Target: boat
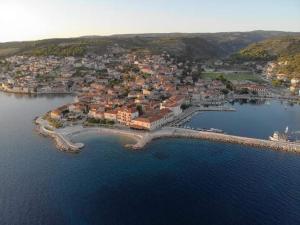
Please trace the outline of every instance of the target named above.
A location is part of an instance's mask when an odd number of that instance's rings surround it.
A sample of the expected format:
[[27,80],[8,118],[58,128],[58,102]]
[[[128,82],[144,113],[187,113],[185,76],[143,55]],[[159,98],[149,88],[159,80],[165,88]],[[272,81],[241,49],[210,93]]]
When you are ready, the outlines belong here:
[[280,141],[284,141],[286,142],[288,141],[288,137],[286,133],[281,133],[277,131],[275,131],[272,136],[269,137],[269,140],[274,141],[278,141],[276,142]]
[[207,130],[207,132],[220,133],[224,133],[224,131],[220,129],[211,128]]
[[287,126],[284,133],[281,133],[277,131],[274,132],[272,136],[269,137],[269,140],[274,141],[286,141],[284,142],[290,141],[289,138],[289,134],[288,136],[289,131],[289,127]]

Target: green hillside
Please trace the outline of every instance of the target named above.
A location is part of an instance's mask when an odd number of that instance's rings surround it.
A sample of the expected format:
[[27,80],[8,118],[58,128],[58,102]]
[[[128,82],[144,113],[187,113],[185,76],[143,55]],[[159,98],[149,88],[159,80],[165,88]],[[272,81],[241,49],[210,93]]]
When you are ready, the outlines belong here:
[[300,53],[300,36],[289,36],[291,37],[277,38],[265,40],[261,42],[253,44],[244,49],[243,49],[235,56],[239,59],[244,60],[263,60],[268,61],[276,59],[286,56],[293,55]]
[[128,51],[145,51],[153,53],[160,53],[166,51],[177,57],[184,57],[194,59],[214,59],[226,57],[253,43],[274,37],[280,37],[288,35],[296,35],[295,33],[291,33],[272,31],[255,31],[251,32],[242,32],[190,34],[172,33],[174,34],[155,34],[123,35],[118,35],[102,37],[97,36],[63,39],[53,39],[37,41],[25,42],[0,43],[0,57],[4,57],[17,54],[22,55],[22,54],[40,56],[54,55],[59,56],[81,56],[87,53],[94,53],[98,54],[106,52],[108,47],[116,44]]
[[249,46],[233,56],[234,59],[242,61],[255,61],[264,62],[273,61],[281,64],[276,67],[276,73],[282,73],[286,74],[291,77],[300,77],[300,35],[296,36],[293,36],[281,38],[274,38],[263,41]]

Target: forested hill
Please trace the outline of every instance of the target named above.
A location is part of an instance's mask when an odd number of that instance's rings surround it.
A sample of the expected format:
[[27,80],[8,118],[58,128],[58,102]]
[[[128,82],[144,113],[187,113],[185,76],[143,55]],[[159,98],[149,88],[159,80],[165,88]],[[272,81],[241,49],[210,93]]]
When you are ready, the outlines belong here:
[[287,56],[295,55],[300,53],[300,35],[296,36],[292,36],[277,38],[273,38],[262,41],[258,43],[253,44],[241,50],[236,56],[239,59],[243,60],[264,61],[268,61],[276,59]]
[[168,34],[160,34],[118,35],[101,37],[97,36],[63,39],[53,39],[37,41],[23,42],[0,43],[0,57],[5,57],[13,55],[24,55],[45,56],[49,55],[64,56],[81,56],[87,53],[92,53],[101,54],[106,52],[109,47],[117,45],[127,51],[139,51],[155,53],[161,53],[165,51],[177,57],[185,57],[193,59],[213,59],[226,57],[246,47],[250,44],[255,43],[270,38],[290,35],[294,36],[297,33],[291,33],[275,31],[254,31],[252,32],[241,32],[189,34],[178,33]]
[[238,54],[234,55],[233,59],[234,58],[241,61],[254,61],[265,62],[272,61],[278,64],[276,68],[278,73],[286,74],[292,77],[300,77],[300,35],[293,36],[278,38],[274,38],[270,39],[251,45],[246,48],[241,50]]

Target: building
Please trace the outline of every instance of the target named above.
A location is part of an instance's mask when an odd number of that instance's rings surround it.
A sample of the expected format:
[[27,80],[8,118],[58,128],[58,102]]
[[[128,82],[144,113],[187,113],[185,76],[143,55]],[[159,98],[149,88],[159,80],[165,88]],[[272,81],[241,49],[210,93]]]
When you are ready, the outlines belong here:
[[292,86],[296,86],[300,85],[300,79],[294,78],[291,80],[291,84]]
[[91,109],[89,112],[88,116],[91,118],[98,119],[104,119],[104,112],[101,110],[95,109]]
[[185,99],[184,97],[180,96],[172,96],[172,97],[166,100],[160,105],[160,109],[168,109],[172,111],[175,117],[182,113],[181,105],[184,103]]
[[118,110],[111,110],[104,112],[104,118],[108,120],[115,121],[117,121],[117,118]]
[[122,124],[128,126],[130,126],[132,119],[134,119],[138,117],[139,115],[138,109],[134,108],[123,107],[119,109],[117,113],[117,121]]
[[266,96],[270,95],[270,93],[266,87],[262,85],[252,84],[245,84],[247,85],[242,85],[238,87],[237,86],[237,90],[241,90],[245,89],[249,91],[250,92],[254,92],[258,94],[256,95],[262,96]]
[[68,105],[67,105],[60,107],[50,112],[50,116],[52,119],[61,120],[68,111]]
[[168,109],[163,109],[158,112],[149,116],[143,117],[139,117],[135,119],[133,119],[130,126],[131,126],[131,128],[147,130],[154,130],[161,127],[172,120],[174,115],[172,111]]
[[77,113],[86,113],[87,111],[87,106],[84,104],[80,102],[76,102],[78,103],[74,103],[70,105],[69,106],[68,108],[70,112]]

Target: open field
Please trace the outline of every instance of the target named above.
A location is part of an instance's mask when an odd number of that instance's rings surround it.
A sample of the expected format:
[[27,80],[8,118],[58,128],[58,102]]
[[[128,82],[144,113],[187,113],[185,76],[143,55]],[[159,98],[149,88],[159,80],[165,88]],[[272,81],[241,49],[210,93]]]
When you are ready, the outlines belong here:
[[262,78],[258,77],[260,76],[249,72],[241,73],[243,72],[235,73],[230,73],[212,72],[204,72],[206,73],[202,73],[200,77],[203,79],[215,79],[221,75],[223,75],[227,80],[234,81],[241,81],[246,80],[255,82],[260,83],[264,82]]
[[19,49],[17,48],[7,48],[1,49],[0,47],[0,57],[4,56],[2,57],[12,55],[18,52]]

